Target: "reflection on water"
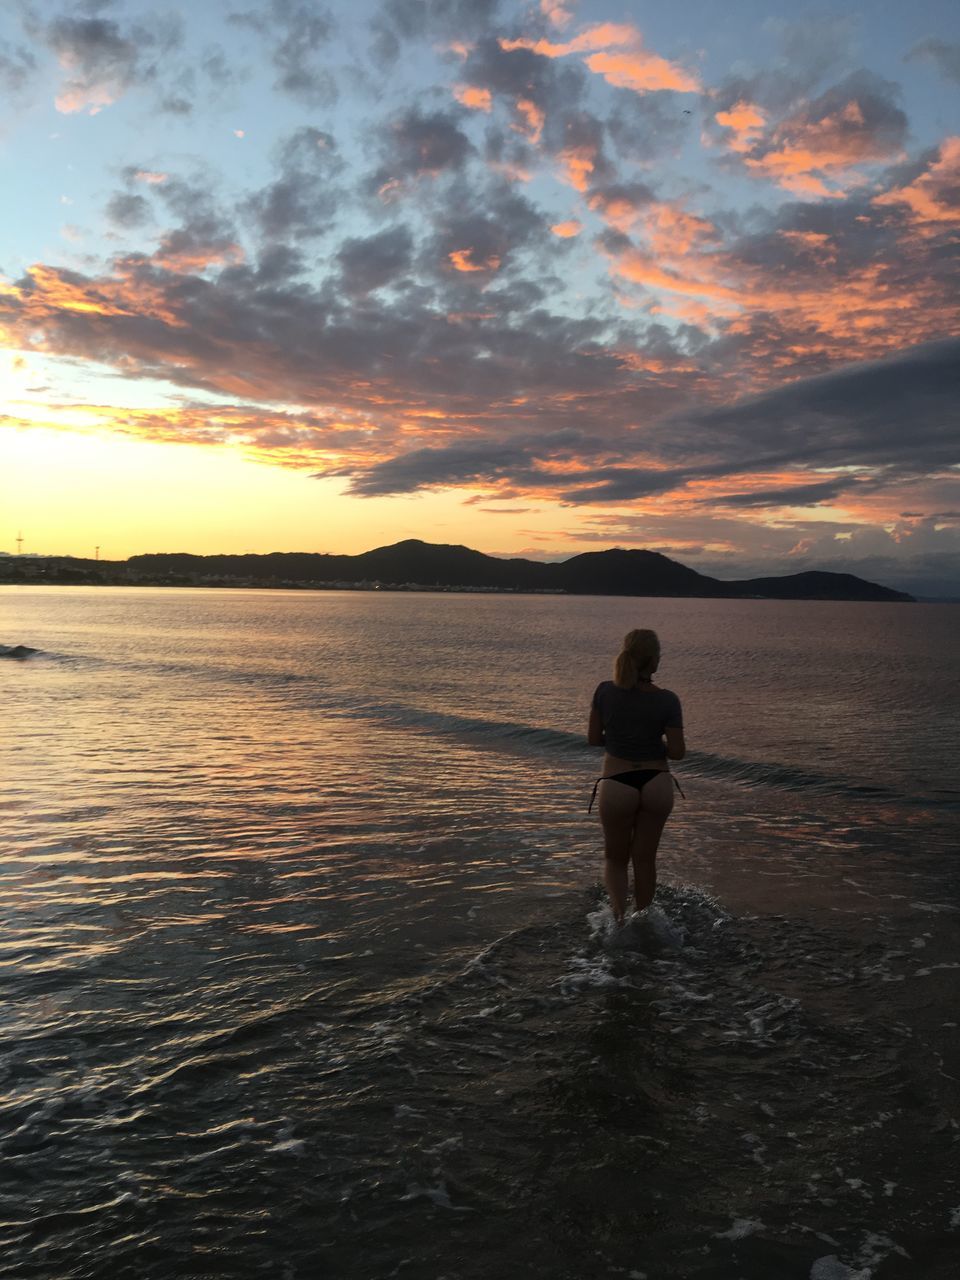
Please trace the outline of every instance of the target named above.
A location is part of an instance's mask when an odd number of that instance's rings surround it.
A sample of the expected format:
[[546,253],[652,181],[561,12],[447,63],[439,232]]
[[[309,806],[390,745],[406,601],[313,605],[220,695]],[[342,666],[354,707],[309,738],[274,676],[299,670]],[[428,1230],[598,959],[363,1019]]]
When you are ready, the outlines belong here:
[[[952,1147],[957,1129],[955,984],[957,703],[950,608],[474,597],[280,593],[14,589],[0,591],[0,640],[34,643],[43,653],[1,668],[5,791],[0,816],[0,971],[4,1000],[0,1040],[0,1277],[436,1276],[646,1274],[653,1276],[802,1277],[831,1255],[841,1276],[952,1275],[958,1263]],[[597,760],[582,744],[584,709],[623,631],[639,622],[658,626],[665,645],[664,683],[681,691],[695,748],[664,843],[660,925],[611,950],[595,928],[598,829],[584,812]],[[891,775],[891,741],[909,767]]]

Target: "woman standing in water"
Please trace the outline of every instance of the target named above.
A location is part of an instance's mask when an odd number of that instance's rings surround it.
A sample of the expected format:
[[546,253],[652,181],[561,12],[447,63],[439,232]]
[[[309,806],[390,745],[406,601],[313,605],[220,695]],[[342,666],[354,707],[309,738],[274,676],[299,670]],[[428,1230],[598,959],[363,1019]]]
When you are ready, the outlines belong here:
[[673,782],[667,759],[680,760],[685,754],[681,704],[676,694],[653,684],[652,678],[659,665],[660,647],[657,635],[652,630],[638,629],[628,632],[615,663],[613,681],[602,681],[594,693],[588,728],[588,744],[605,748],[601,777],[594,788],[595,797],[599,788],[599,811],[605,843],[605,882],[616,923],[622,924],[628,899],[628,867],[632,860],[634,872],[634,894],[638,912],[652,903],[656,887],[656,856],[661,834],[674,805]]

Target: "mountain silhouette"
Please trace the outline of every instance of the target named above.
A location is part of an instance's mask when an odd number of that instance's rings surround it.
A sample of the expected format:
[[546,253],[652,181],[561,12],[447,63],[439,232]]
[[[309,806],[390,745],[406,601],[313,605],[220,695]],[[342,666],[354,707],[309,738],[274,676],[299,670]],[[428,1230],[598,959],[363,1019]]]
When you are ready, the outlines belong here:
[[355,555],[332,555],[308,552],[204,556],[187,553],[152,553],[133,556],[123,562],[64,557],[0,557],[0,580],[8,582],[327,588],[341,586],[546,592],[627,596],[894,601],[912,601],[914,597],[848,574],[817,571],[725,582],[700,573],[658,552],[617,548],[580,554],[559,563],[493,557],[460,545],[435,544],[410,539]]
[[577,594],[641,596],[909,601],[914,597],[848,574],[812,572],[727,582],[702,574],[658,552],[617,548],[580,554],[558,563],[493,557],[461,545],[433,544],[415,538],[350,556],[303,553],[197,556],[184,553],[137,554],[125,562],[129,580],[237,580],[258,585],[368,585],[479,589],[509,591],[550,591]]

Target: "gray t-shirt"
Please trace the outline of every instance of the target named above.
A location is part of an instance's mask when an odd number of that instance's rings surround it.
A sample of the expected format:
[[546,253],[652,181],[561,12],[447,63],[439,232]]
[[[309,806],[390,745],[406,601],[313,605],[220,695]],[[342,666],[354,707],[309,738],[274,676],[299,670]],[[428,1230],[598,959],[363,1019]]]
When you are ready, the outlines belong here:
[[599,714],[604,731],[605,749],[612,755],[631,760],[666,760],[666,748],[662,735],[666,728],[682,728],[682,712],[680,700],[674,692],[643,683],[631,689],[625,689],[608,680],[598,685],[593,697],[593,707]]

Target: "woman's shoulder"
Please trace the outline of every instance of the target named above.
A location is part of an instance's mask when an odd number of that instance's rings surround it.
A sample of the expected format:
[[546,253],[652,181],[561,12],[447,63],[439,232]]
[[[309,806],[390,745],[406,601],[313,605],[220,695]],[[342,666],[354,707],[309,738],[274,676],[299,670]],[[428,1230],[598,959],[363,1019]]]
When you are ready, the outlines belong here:
[[680,700],[678,694],[672,690],[655,684],[653,691],[665,700],[676,701],[678,704]]

